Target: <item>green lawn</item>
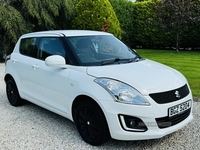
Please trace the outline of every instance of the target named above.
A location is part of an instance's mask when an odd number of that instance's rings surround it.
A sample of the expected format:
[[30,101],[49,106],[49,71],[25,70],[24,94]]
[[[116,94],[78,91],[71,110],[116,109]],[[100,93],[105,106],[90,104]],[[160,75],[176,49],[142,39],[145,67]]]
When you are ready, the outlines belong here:
[[184,74],[188,81],[192,90],[193,96],[196,97],[200,97],[200,51],[179,51],[177,54],[175,50],[174,51],[170,50],[154,50],[138,49],[137,52],[139,54],[144,58],[151,59],[169,66],[179,71],[183,74]]

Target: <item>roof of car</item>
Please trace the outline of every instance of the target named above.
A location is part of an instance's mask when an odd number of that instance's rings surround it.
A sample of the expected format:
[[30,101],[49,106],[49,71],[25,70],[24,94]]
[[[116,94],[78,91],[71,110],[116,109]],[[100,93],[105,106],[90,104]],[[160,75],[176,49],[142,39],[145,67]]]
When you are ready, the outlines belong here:
[[112,34],[105,32],[100,31],[84,30],[48,30],[50,31],[45,31],[35,32],[29,33],[22,35],[22,38],[29,37],[33,37],[48,36],[64,36],[68,37],[75,36],[82,36],[97,35],[112,35]]

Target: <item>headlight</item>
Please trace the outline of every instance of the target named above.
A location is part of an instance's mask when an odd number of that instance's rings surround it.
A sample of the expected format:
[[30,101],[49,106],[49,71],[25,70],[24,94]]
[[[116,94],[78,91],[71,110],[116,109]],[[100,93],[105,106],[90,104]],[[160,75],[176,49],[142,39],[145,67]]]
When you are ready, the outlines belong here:
[[115,101],[128,104],[140,105],[144,105],[149,106],[150,104],[139,92],[130,86],[121,82],[115,80],[104,78],[100,78],[93,80],[100,85],[108,91],[114,99]]

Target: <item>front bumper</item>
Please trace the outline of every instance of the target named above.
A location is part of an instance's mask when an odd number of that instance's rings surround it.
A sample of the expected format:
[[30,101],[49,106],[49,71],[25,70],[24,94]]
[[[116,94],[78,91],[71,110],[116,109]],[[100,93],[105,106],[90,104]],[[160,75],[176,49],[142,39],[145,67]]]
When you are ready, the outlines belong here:
[[[182,121],[176,124],[169,127],[163,128],[159,128],[156,121],[156,118],[163,118],[168,116],[168,109],[173,106],[180,104],[186,101],[191,100],[192,102],[192,97],[190,93],[189,95],[185,97],[185,98],[178,101],[173,102],[165,104],[158,104],[154,101],[148,96],[144,97],[152,104],[150,106],[146,106],[134,105],[118,103],[119,102],[101,101],[101,102],[108,124],[110,132],[110,134],[113,139],[122,140],[138,140],[153,139],[160,138],[164,136],[174,132],[182,128],[186,125],[193,119],[192,110],[192,106],[191,104],[191,109],[189,115]],[[124,115],[136,117],[142,120],[145,125],[146,125],[147,129],[146,131],[132,131],[124,129],[124,128],[120,120],[119,114],[120,115]]]

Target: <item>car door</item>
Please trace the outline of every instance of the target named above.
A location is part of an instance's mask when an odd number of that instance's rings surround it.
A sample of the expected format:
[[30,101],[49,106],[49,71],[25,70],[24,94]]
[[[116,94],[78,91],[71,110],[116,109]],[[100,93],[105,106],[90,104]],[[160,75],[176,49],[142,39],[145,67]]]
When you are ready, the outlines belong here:
[[21,97],[28,100],[33,99],[37,99],[33,96],[35,96],[35,90],[33,84],[33,80],[37,78],[34,73],[35,72],[34,65],[34,64],[38,64],[37,53],[38,53],[38,49],[37,45],[38,41],[38,38],[33,37],[35,38],[29,37],[31,38],[25,38],[21,39],[19,46],[19,52],[20,53],[16,52],[12,54],[13,70],[16,72],[14,77],[17,83],[18,88],[20,92]]
[[45,65],[45,58],[51,55],[61,55],[65,58],[66,52],[58,36],[52,36],[54,37],[36,38],[26,38],[21,41],[20,50],[21,56],[15,64],[18,75],[20,79],[20,88],[23,98],[36,104],[63,115],[67,113],[66,105],[67,95],[68,89],[67,91],[68,77],[71,69],[65,69],[59,68],[49,67]]
[[36,99],[36,103],[41,103],[39,104],[55,112],[60,112],[58,113],[64,114],[68,113],[66,109],[67,107],[66,108],[67,103],[66,102],[68,98],[67,94],[68,92],[67,88],[68,84],[68,78],[70,71],[70,69],[65,69],[53,67],[49,67],[45,65],[45,58],[52,55],[60,55],[64,57],[65,59],[66,53],[65,49],[60,40],[59,37],[43,37],[45,38],[41,38],[39,46],[38,57],[38,62],[34,64],[32,64],[32,70],[35,77],[33,78],[32,79],[32,85],[34,88],[34,92],[37,98]]

